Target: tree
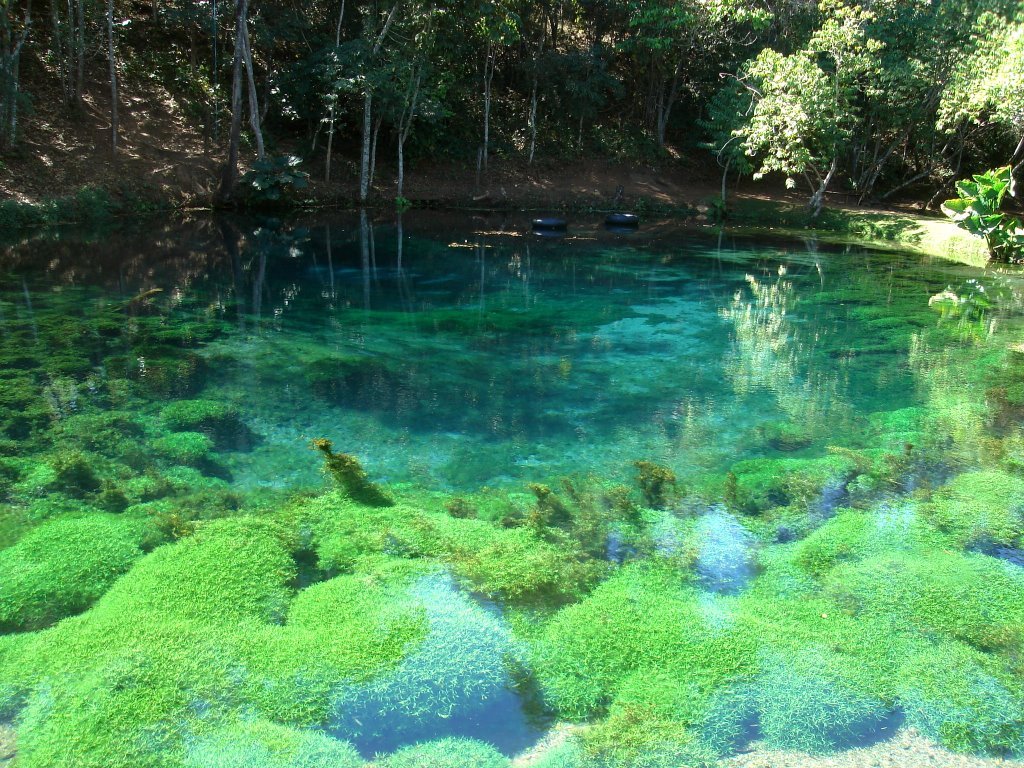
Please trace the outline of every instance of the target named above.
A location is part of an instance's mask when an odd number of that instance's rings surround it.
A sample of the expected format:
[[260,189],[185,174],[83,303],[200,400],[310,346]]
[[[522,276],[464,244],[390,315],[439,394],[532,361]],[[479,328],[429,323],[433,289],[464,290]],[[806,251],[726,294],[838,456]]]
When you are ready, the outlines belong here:
[[624,4],[628,19],[628,34],[619,45],[619,50],[632,57],[636,83],[645,83],[643,119],[660,147],[664,146],[669,122],[674,108],[684,94],[700,94],[704,82],[711,81],[730,57],[730,50],[751,32],[765,29],[771,17],[767,10],[755,4],[733,0],[626,0]]
[[23,16],[19,24],[11,0],[0,0],[0,148],[6,149],[14,145],[17,139],[19,102],[21,98],[20,81],[20,62],[22,50],[29,37],[32,22],[31,7],[31,0],[26,0],[23,9]]
[[112,152],[116,154],[118,147],[118,97],[117,65],[114,36],[113,0],[107,0],[106,7],[107,45],[111,99],[111,140]]
[[809,210],[816,217],[823,207],[824,196],[838,169],[842,155],[857,126],[858,87],[873,65],[873,58],[881,46],[865,34],[865,27],[872,17],[870,13],[841,3],[821,4],[827,17],[804,48],[787,56],[767,48],[742,67],[736,78],[749,97],[746,108],[736,113],[730,139],[738,139],[742,149],[756,167],[754,179],[776,171],[787,176],[787,187],[795,188],[797,176],[804,178],[810,190]]
[[236,0],[235,17],[235,44],[233,61],[231,123],[229,135],[229,146],[228,159],[223,170],[220,188],[218,194],[221,202],[226,203],[233,200],[238,179],[238,166],[242,116],[242,73],[244,54],[244,32],[247,16],[247,0]]
[[371,12],[367,16],[365,34],[367,39],[372,41],[364,63],[363,84],[363,115],[359,197],[360,202],[365,202],[368,196],[370,181],[371,146],[372,136],[372,113],[374,90],[373,80],[374,76],[373,67],[401,4],[401,0],[397,0],[378,29],[374,26],[378,20],[377,15]]

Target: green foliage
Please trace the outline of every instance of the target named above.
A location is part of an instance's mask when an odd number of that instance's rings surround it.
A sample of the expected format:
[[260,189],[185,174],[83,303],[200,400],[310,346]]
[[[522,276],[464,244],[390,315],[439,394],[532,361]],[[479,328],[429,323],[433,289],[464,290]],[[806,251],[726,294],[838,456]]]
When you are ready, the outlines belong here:
[[973,235],[984,239],[992,258],[1003,261],[1013,261],[1024,257],[1024,225],[1019,218],[1013,217],[1001,211],[1005,194],[1014,195],[1014,182],[1010,167],[1006,166],[972,176],[972,180],[957,181],[956,188],[958,198],[944,201],[942,211],[959,226]]
[[56,621],[84,610],[102,595],[143,554],[140,548],[144,523],[94,513],[86,517],[57,519],[44,523],[25,535],[15,545],[0,552],[0,568],[5,575],[0,584],[0,628],[6,631],[38,630]]
[[293,199],[298,191],[305,189],[308,185],[309,174],[297,168],[303,163],[300,157],[288,155],[274,157],[269,156],[264,159],[253,162],[250,170],[240,178],[241,184],[248,187],[247,198],[251,204],[279,204]]

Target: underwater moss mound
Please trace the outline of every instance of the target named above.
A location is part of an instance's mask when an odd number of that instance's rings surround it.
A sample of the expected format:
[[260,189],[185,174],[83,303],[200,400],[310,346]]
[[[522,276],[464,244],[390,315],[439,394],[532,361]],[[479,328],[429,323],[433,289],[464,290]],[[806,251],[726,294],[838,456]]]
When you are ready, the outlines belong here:
[[826,589],[836,602],[855,614],[876,617],[892,623],[892,629],[943,636],[963,641],[983,650],[1000,650],[1016,643],[1024,623],[1024,573],[1013,572],[1013,567],[993,558],[978,554],[962,554],[938,550],[925,554],[887,553],[835,568],[826,579]]
[[847,456],[831,455],[815,459],[750,459],[733,464],[731,471],[732,479],[726,482],[725,502],[731,510],[748,514],[760,514],[777,507],[795,506],[805,511],[810,510],[826,515],[833,512],[849,481],[857,472],[857,463]]
[[196,740],[188,747],[186,764],[191,768],[360,768],[364,763],[352,745],[313,731],[302,731],[277,725],[266,720],[241,723]]
[[378,763],[381,768],[469,768],[509,768],[510,762],[492,747],[475,739],[454,738],[433,741],[401,749]]
[[191,750],[249,713],[283,726],[308,727],[327,723],[333,696],[395,663],[426,634],[422,609],[401,610],[395,598],[408,588],[409,570],[386,561],[334,584],[326,581],[307,590],[288,612],[294,570],[286,531],[279,526],[246,518],[205,523],[193,537],[162,547],[142,560],[88,611],[12,647],[0,643],[0,711],[20,713],[19,762],[31,768],[136,768],[189,766]]
[[918,728],[922,733],[954,751],[1017,758],[1024,757],[1024,690],[1018,674],[987,655],[958,642],[940,641],[925,647],[905,659],[895,679],[898,691],[898,703],[906,714],[908,724]]
[[182,431],[154,440],[152,444],[154,450],[161,456],[175,464],[190,465],[202,464],[208,460],[214,444],[210,437],[199,432]]
[[839,564],[861,560],[869,556],[890,551],[923,553],[948,546],[948,539],[922,519],[917,503],[899,500],[880,504],[870,511],[843,510],[796,545],[794,562],[810,574],[820,577]]
[[937,491],[931,503],[925,507],[925,514],[932,523],[952,536],[956,543],[963,547],[991,548],[996,547],[1016,547],[1021,544],[1024,533],[1024,480],[1001,472],[987,471],[966,473],[958,476]]
[[700,729],[707,743],[714,746],[719,753],[727,753],[745,744],[755,733],[769,748],[827,754],[858,745],[876,737],[885,738],[891,710],[880,698],[858,691],[847,676],[838,671],[827,653],[811,648],[794,653],[762,652],[758,660],[759,673],[749,682],[715,693]]
[[106,592],[122,573],[143,555],[140,545],[145,535],[145,524],[108,515],[94,514],[87,517],[49,521],[29,532],[13,546],[0,552],[0,630],[37,630],[65,617],[81,612]]
[[412,742],[444,730],[447,722],[469,717],[503,692],[510,682],[509,671],[521,663],[523,651],[503,621],[463,594],[446,573],[436,572],[419,577],[399,603],[414,607],[425,616],[427,631],[421,642],[410,646],[404,659],[392,670],[359,685],[340,690],[334,699],[331,731],[343,738],[354,739],[364,743]]
[[583,602],[562,609],[551,621],[537,645],[535,665],[545,696],[563,717],[581,719],[605,710],[631,674],[646,669],[670,671],[680,679],[708,689],[745,673],[753,661],[753,646],[726,626],[715,626],[703,610],[697,590],[683,583],[679,573],[667,568],[639,565],[627,566],[598,587]]
[[229,444],[247,431],[236,408],[224,402],[204,399],[177,400],[164,407],[160,413],[161,420],[167,429],[176,432],[198,432],[206,435],[219,444]]

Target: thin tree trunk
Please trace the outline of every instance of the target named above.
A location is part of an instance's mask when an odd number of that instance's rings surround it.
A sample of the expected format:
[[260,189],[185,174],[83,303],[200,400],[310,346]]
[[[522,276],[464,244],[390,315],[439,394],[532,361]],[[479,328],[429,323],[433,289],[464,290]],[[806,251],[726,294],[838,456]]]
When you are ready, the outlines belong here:
[[1024,169],[1024,136],[1023,134],[1013,154],[1010,159],[1010,163],[1012,167],[1011,174],[1014,177]]
[[238,176],[238,162],[242,115],[242,103],[243,33],[247,12],[247,0],[236,0],[236,29],[233,68],[232,93],[232,105],[228,160],[223,171],[219,195],[222,202],[228,202],[234,197]]
[[0,146],[8,147],[15,145],[17,133],[18,96],[20,92],[20,53],[29,35],[31,24],[31,1],[26,4],[22,30],[15,36],[11,27],[10,18],[7,14],[9,7],[3,7],[3,43],[10,48],[0,52],[0,58],[2,65],[8,76],[8,83],[0,105],[0,117],[2,117],[2,128],[0,128]]
[[260,124],[260,115],[257,92],[254,78],[253,63],[249,38],[247,20],[243,20],[241,31],[243,47],[244,64],[247,76],[250,122],[255,137],[258,159],[262,160],[265,156],[263,137]]
[[212,86],[212,95],[210,117],[210,133],[214,142],[219,141],[219,111],[218,88],[219,82],[218,73],[219,69],[218,48],[219,29],[218,20],[218,0],[212,0],[211,7],[211,28],[212,66],[211,74]]
[[404,185],[404,145],[411,131],[411,126],[415,115],[416,105],[418,100],[419,88],[423,70],[418,70],[410,90],[411,95],[408,100],[407,109],[403,114],[399,124],[398,147],[397,151],[398,157],[398,172],[397,197],[403,197]]
[[494,72],[493,53],[493,42],[488,42],[484,73],[484,124],[483,131],[482,162],[482,170],[486,174],[488,170],[489,132],[489,124],[491,101],[491,84]]
[[[331,92],[329,96],[330,101],[329,120],[328,138],[326,152],[324,182],[330,182],[332,151],[333,141],[335,130],[336,109],[338,96],[337,91],[332,81]],[[340,47],[341,31],[345,8],[345,0],[342,0],[336,27],[335,44],[336,51]]]
[[56,62],[62,97],[62,102],[65,107],[69,99],[69,81],[67,68],[68,60],[65,54],[63,35],[61,29],[61,24],[58,0],[50,0],[50,8],[52,31],[51,45],[54,58]]
[[375,173],[377,152],[379,131],[384,117],[379,114],[375,121],[371,146],[369,177],[369,183],[372,188],[375,177]]
[[83,97],[84,93],[84,69],[85,47],[85,0],[76,0],[76,19],[75,42],[76,66],[74,101],[79,109],[84,109]]
[[838,167],[838,157],[834,157],[830,167],[826,175],[810,199],[809,207],[812,218],[816,218],[822,211],[824,204],[824,197],[828,187]]
[[[368,84],[364,97],[364,107],[359,199],[365,203],[369,192],[369,184],[371,144],[372,110],[373,93],[371,88]],[[394,19],[401,0],[398,0],[392,8],[376,40],[370,55],[371,61],[376,57]]]
[[546,35],[546,25],[542,25],[542,31],[541,38],[538,45],[538,51],[537,56],[534,62],[534,68],[531,89],[531,97],[529,121],[530,137],[530,142],[528,156],[528,165],[532,165],[535,152],[537,129],[538,79],[538,68],[539,60],[543,53]]
[[118,89],[114,40],[113,9],[113,0],[107,0],[106,16],[108,36],[108,54],[111,97],[111,130],[112,152],[116,155],[118,147]]
[[372,91],[368,88],[364,96],[364,104],[360,182],[359,201],[365,203],[369,190],[369,171],[372,127],[372,102],[373,98]]

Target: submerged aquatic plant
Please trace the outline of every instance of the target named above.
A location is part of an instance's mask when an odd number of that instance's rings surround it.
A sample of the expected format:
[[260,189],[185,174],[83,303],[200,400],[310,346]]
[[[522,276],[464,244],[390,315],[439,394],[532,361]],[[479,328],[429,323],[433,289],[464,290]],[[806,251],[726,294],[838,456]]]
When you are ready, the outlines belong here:
[[644,504],[651,508],[658,509],[667,507],[671,501],[676,488],[677,479],[675,473],[669,468],[644,460],[633,462],[637,472],[637,481],[640,487]]
[[371,481],[358,460],[353,455],[334,452],[332,442],[324,438],[319,438],[312,441],[312,447],[323,454],[326,469],[340,486],[344,489],[353,500],[371,507],[386,507],[394,505],[394,501]]

